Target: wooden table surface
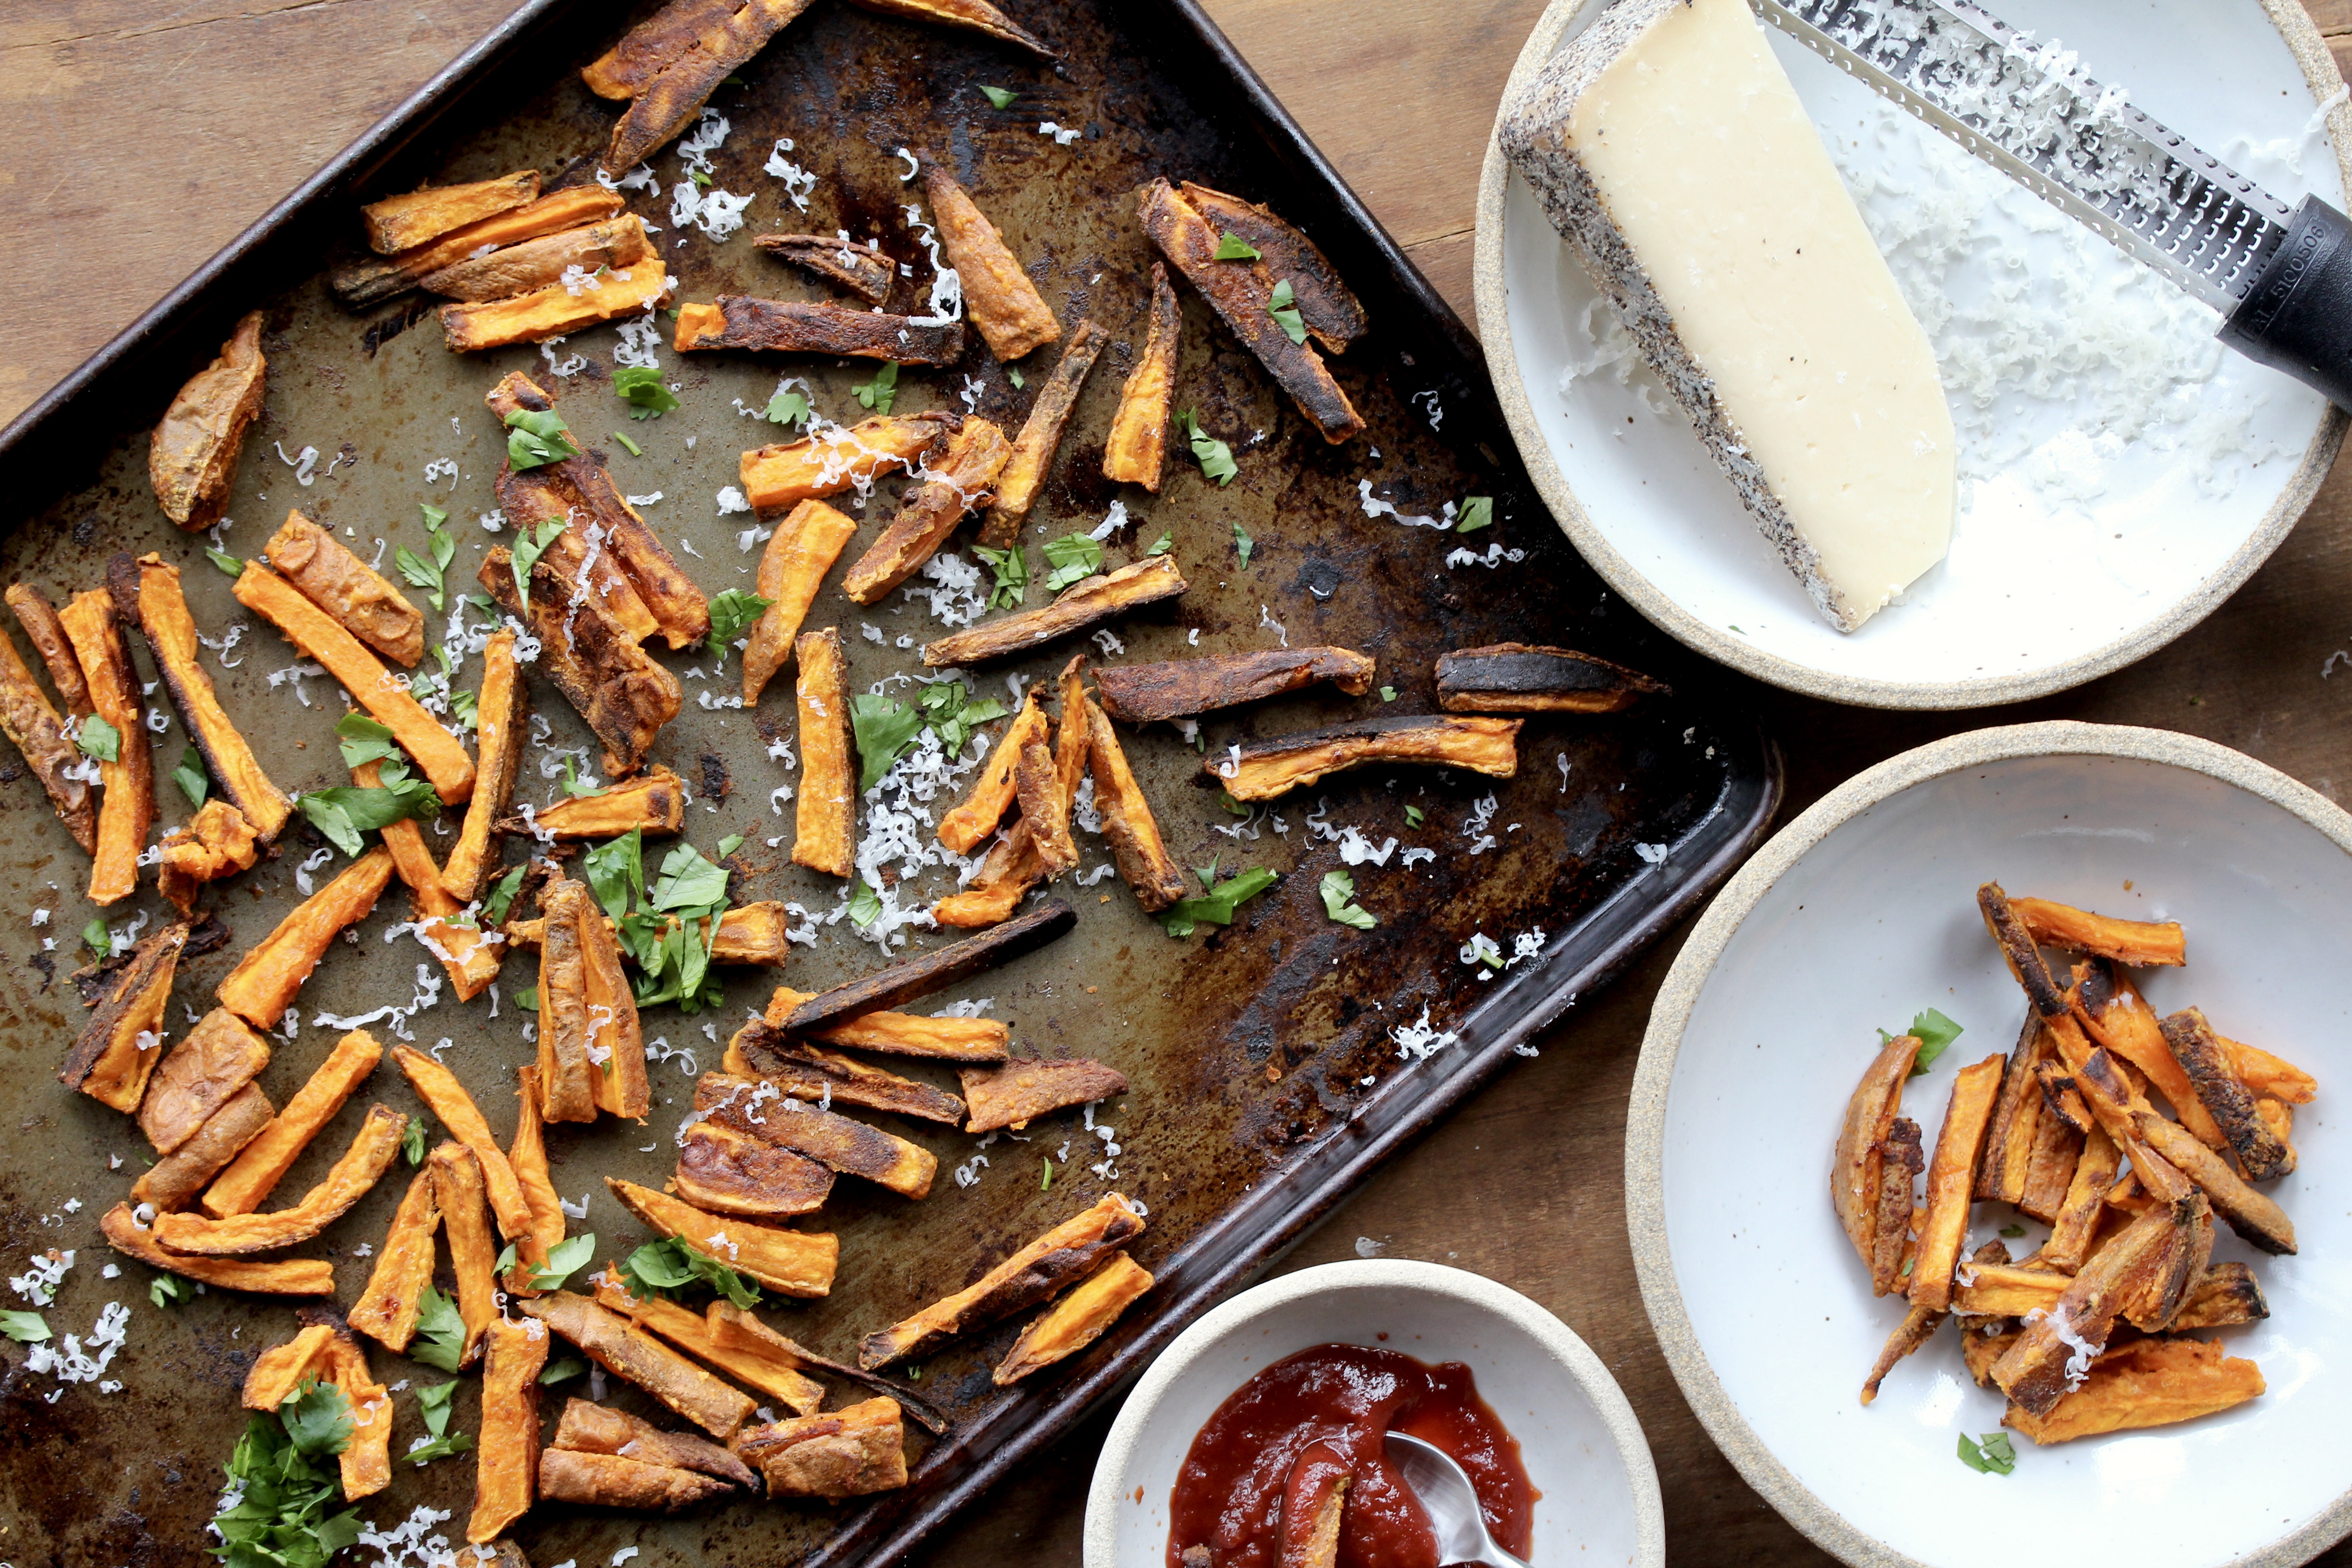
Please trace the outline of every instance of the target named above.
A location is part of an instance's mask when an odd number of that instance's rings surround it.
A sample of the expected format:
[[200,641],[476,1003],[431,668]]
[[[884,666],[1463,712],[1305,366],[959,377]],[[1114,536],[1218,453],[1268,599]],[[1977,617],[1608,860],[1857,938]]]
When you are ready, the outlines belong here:
[[[20,305],[0,320],[0,420],[17,412],[506,12],[506,0],[15,0],[0,9],[0,90],[16,150],[0,167],[0,268]],[[1622,1215],[1623,1117],[1648,1005],[1685,932],[1677,931],[1500,1080],[1380,1176],[1284,1264],[1286,1269],[1355,1256],[1369,1242],[1385,1256],[1443,1260],[1499,1279],[1552,1309],[1602,1356],[1643,1419],[1664,1487],[1670,1556],[1679,1564],[1829,1563],[1742,1482],[1688,1413],[1642,1312]],[[2352,468],[2341,463],[2310,511],[2272,560],[2209,621],[2136,668],[2033,704],[1952,715],[1881,713],[1835,707],[1755,687],[1751,695],[1788,752],[1790,816],[1856,771],[1926,741],[1983,725],[2062,718],[2174,728],[2242,750],[2339,800],[2352,795],[2352,752],[2344,736],[2352,681],[2325,679],[2329,658],[2352,644]],[[1476,174],[1504,80],[1544,0],[1208,0],[1209,8],[1368,204],[1467,320]],[[1105,1422],[1099,1419],[976,1509],[922,1559],[941,1568],[1062,1568],[1078,1563],[1083,1496]],[[2305,0],[2343,61],[2352,60],[2352,0]],[[2319,1560],[2352,1568],[2352,1544]]]

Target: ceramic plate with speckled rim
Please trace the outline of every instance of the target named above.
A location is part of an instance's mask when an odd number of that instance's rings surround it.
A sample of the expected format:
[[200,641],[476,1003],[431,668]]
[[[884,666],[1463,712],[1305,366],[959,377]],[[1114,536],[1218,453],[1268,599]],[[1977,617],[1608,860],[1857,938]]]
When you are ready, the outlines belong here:
[[[1780,831],[1719,893],[1678,957],[1653,1009],[1628,1118],[1628,1218],[1644,1303],[1688,1403],[1751,1485],[1806,1535],[1851,1563],[1970,1568],[1993,1557],[2019,1567],[2080,1561],[2086,1548],[2138,1568],[2280,1568],[2306,1560],[2352,1530],[2352,1449],[2340,1437],[2352,1373],[2352,1129],[2331,1104],[2352,1087],[2352,997],[2342,957],[2352,942],[2352,816],[2283,773],[2210,742],[2148,729],[2052,723],[1977,731],[1900,755],[1848,781]],[[1905,1303],[1876,1298],[1828,1202],[1831,1150],[1848,1099],[1885,1028],[1937,1006],[1966,1031],[1902,1100],[1932,1143],[1958,1068],[2010,1048],[2026,1007],[1975,910],[1974,889],[1984,881],[2131,918],[2179,920],[2188,933],[2188,965],[2140,974],[2158,1011],[2200,1005],[2223,1033],[2272,1048],[2317,1076],[2319,1097],[2296,1111],[2300,1170],[2266,1188],[2295,1222],[2299,1256],[2267,1258],[2219,1226],[2214,1258],[2248,1260],[2271,1306],[2268,1320],[2212,1335],[2262,1368],[2268,1392],[2236,1409],[2192,1422],[2039,1447],[2019,1437],[2013,1475],[1979,1474],[1957,1458],[1958,1437],[1998,1431],[2003,1401],[1969,1380],[1950,1328],[1892,1372],[1874,1405],[1859,1404],[1859,1385]],[[2000,1205],[1976,1205],[1969,1247],[2016,1223],[2021,1256],[2046,1233]]]
[[[1818,615],[1645,368],[1605,362],[1592,283],[1490,138],[1480,185],[1475,270],[1479,329],[1501,405],[1534,483],[1579,551],[1644,616],[1694,648],[1762,680],[1832,700],[1890,708],[1954,709],[2019,700],[2080,684],[2146,656],[2200,621],[2242,584],[2284,539],[2329,470],[2347,421],[2314,392],[2206,342],[2211,316],[2160,284],[2142,288],[2128,311],[2052,310],[2043,293],[2038,318],[1999,293],[2012,274],[2062,293],[2088,266],[2102,281],[2068,297],[2102,300],[2131,265],[1988,170],[1963,172],[1992,192],[1964,256],[1934,261],[1975,342],[2046,319],[2099,321],[2083,340],[2168,344],[2167,363],[2216,365],[2214,379],[2187,388],[2197,413],[2150,439],[2122,442],[2098,432],[2134,426],[2108,393],[2081,395],[2063,413],[1993,385],[1973,349],[1946,367],[1947,391],[1961,426],[1963,500],[1950,555],[1855,634],[1840,634]],[[2084,69],[2290,202],[2308,190],[2340,206],[2352,178],[2352,107],[2333,107],[2321,134],[2314,110],[2342,85],[2337,67],[2296,0],[1998,0],[2001,19],[2079,50]],[[1895,242],[1925,257],[1958,212],[1944,195],[1919,196],[1934,160],[1967,157],[1777,31],[1770,38],[1836,158],[1870,177]],[[1503,98],[1506,107],[1603,0],[1553,0],[1525,47]],[[1990,400],[1975,435],[1969,421],[1980,395]]]

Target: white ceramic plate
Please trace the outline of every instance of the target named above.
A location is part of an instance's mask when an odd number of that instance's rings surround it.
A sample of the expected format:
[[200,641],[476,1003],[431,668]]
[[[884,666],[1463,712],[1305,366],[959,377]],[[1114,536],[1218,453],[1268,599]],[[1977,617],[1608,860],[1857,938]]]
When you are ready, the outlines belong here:
[[[1692,1407],[1753,1486],[1819,1543],[1856,1564],[2074,1564],[2086,1553],[2142,1568],[2299,1563],[2352,1529],[2352,1448],[2341,1432],[2352,1391],[2352,1141],[2335,1102],[2352,1089],[2352,1004],[2342,957],[2352,946],[2352,816],[2242,753],[2166,731],[2063,723],[1978,731],[1901,755],[1848,782],[1778,834],[1720,893],[1680,954],[1652,1014],[1628,1123],[1629,1216],[1645,1304]],[[2132,918],[2180,920],[2189,936],[2186,968],[2141,973],[2158,1010],[2200,1005],[2225,1033],[2271,1047],[2315,1074],[2321,1093],[2294,1118],[2301,1170],[2268,1188],[2295,1221],[2300,1256],[2269,1259],[2219,1227],[2214,1258],[2252,1261],[2273,1316],[2217,1336],[2262,1367],[2269,1392],[2238,1409],[2195,1422],[2038,1448],[2020,1437],[2013,1475],[1979,1475],[1958,1460],[1957,1437],[1997,1431],[2003,1402],[1969,1381],[1950,1331],[1895,1369],[1872,1407],[1858,1404],[1859,1384],[1904,1303],[1875,1298],[1828,1203],[1830,1146],[1877,1035],[1935,1005],[1968,1030],[1903,1100],[1932,1142],[1956,1068],[2013,1044],[2025,1005],[1977,916],[1973,891],[1984,880]],[[2004,1205],[1977,1205],[1971,1247],[2013,1217]]]
[[[2137,354],[2160,344],[2183,368],[2174,415],[2153,427],[2127,416],[2104,370],[2058,398],[2000,392],[1979,416],[1972,383],[1948,359],[1945,380],[1961,437],[1962,497],[1950,557],[1853,635],[1822,621],[1765,542],[1679,415],[1634,360],[1596,368],[1593,285],[1490,139],[1480,192],[1475,272],[1480,331],[1502,405],[1537,487],[1579,550],[1643,615],[1707,656],[1794,691],[1879,707],[1956,708],[2021,700],[2078,684],[2142,657],[2193,626],[2237,588],[2282,541],[2329,468],[2347,421],[2315,392],[2209,342],[2218,319],[1777,31],[1771,40],[1840,162],[1882,184],[1864,204],[1887,244],[1885,220],[1953,216],[1953,207],[1919,199],[1930,163],[1951,162],[1985,195],[1966,255],[1948,262],[1939,293],[1957,304],[1962,337],[2021,329],[2042,341],[2094,321]],[[2352,108],[2329,114],[2336,145],[2313,126],[2315,105],[2339,89],[2338,69],[2296,0],[1995,0],[2001,18],[2079,50],[2085,69],[2291,203],[2308,191],[2342,207]],[[1521,54],[1504,103],[1601,6],[1601,0],[1554,0]],[[2112,289],[2126,307],[2111,313],[2066,303]],[[1988,294],[2030,277],[2022,301]]]
[[1664,1538],[1659,1488],[1650,1453],[1630,1406],[1601,1362],[1557,1318],[1523,1296],[1475,1274],[1420,1261],[1370,1260],[1307,1268],[1248,1289],[1207,1313],[1178,1337],[1146,1372],[1120,1410],[1092,1477],[1084,1534],[1085,1568],[1156,1568],[1166,1562],[1171,1489],[1193,1436],[1224,1400],[1266,1364],[1326,1342],[1382,1346],[1433,1364],[1457,1361],[1471,1366],[1479,1394],[1520,1445],[1523,1462],[1538,1493],[1530,1562],[1538,1568],[1618,1563],[1663,1568]]

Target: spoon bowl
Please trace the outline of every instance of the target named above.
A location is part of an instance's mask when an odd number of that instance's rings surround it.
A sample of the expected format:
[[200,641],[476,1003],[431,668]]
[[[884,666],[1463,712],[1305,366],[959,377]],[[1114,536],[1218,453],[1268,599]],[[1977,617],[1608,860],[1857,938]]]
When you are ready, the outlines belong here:
[[1428,1517],[1443,1564],[1477,1563],[1497,1568],[1528,1568],[1523,1560],[1497,1547],[1490,1536],[1471,1479],[1449,1454],[1424,1440],[1391,1430],[1385,1436],[1385,1453]]

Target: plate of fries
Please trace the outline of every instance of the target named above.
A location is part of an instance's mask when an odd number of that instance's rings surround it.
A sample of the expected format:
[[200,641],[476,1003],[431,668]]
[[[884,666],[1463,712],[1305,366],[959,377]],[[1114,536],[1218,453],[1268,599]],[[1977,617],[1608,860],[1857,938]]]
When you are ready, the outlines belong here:
[[1855,1564],[2056,1563],[2091,1542],[2137,1568],[2300,1563],[2352,1531],[2352,1453],[2336,1418],[2352,1391],[2352,1215],[2330,1188],[2351,1152],[2328,1105],[2344,1082],[2352,921],[2352,816],[2285,775],[2210,742],[2150,730],[2053,722],[1974,731],[1903,754],[1847,782],[1780,831],[1717,897],[1678,959],[1653,1012],[1628,1123],[1628,1217],[1646,1307],[1691,1405],[1753,1487],[1816,1542]]

